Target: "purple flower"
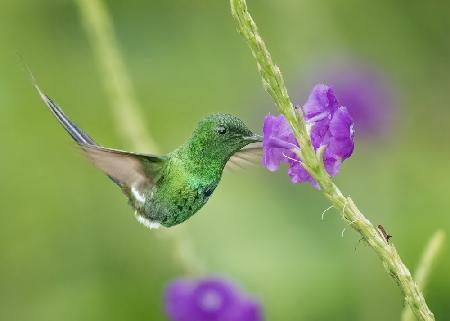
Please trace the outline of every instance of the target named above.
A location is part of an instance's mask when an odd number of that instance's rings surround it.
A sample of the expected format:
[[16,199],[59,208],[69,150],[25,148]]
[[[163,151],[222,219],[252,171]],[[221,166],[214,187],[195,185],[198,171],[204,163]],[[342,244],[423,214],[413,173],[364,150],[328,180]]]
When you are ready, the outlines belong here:
[[[354,137],[353,125],[353,121],[346,108],[340,105],[336,98],[332,89],[328,86],[320,84],[314,87],[305,105],[297,111],[303,112],[306,121],[310,128],[311,143],[316,150],[321,146],[325,146],[323,158],[325,168],[331,176],[336,176],[340,169],[341,162],[351,156],[354,148],[353,135]],[[289,167],[288,173],[293,183],[298,183],[309,182],[318,189],[318,184],[305,169],[302,165],[300,159],[294,151],[300,149],[288,123],[283,115],[275,116],[268,114],[264,120],[263,135],[264,133],[263,146],[264,155],[263,162],[264,166],[271,171],[277,170],[282,162],[287,163]]]
[[165,310],[170,320],[175,321],[263,321],[262,315],[261,306],[253,299],[244,293],[231,282],[220,278],[208,278],[203,280],[180,279],[170,283],[166,289],[165,298]]

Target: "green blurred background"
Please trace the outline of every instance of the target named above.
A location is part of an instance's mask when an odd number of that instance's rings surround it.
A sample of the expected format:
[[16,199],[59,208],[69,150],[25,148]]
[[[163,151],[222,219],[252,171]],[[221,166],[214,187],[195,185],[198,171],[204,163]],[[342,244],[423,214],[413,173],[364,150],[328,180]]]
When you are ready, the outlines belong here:
[[[119,190],[75,152],[74,145],[43,105],[30,83],[16,54],[20,53],[32,68],[43,88],[60,104],[71,117],[101,143],[115,148],[130,149],[117,131],[95,60],[75,3],[70,0],[0,0],[0,127],[2,148],[0,158],[0,320],[69,320],[165,320],[161,298],[166,283],[184,274],[172,256],[170,245],[136,222]],[[336,181],[374,223],[385,225],[408,267],[414,268],[429,237],[438,229],[450,232],[450,125],[450,41],[450,5],[443,1],[411,1],[263,0],[248,3],[273,56],[282,69],[292,96],[309,91],[299,85],[312,65],[336,55],[351,54],[377,65],[396,87],[396,117],[388,133],[380,137],[364,140],[358,139],[354,155],[344,165]],[[337,213],[330,211],[321,222],[321,214],[328,206],[322,195],[308,185],[291,185],[284,169],[274,174],[260,167],[224,175],[223,182],[207,205],[185,225],[196,249],[211,273],[229,276],[262,301],[267,320],[398,320],[402,306],[401,294],[369,247],[357,244],[359,236],[350,229],[341,237],[344,226]],[[253,58],[236,30],[227,1],[108,0],[107,4],[113,18],[118,40],[150,130],[163,151],[169,151],[185,141],[198,119],[208,112],[222,111],[237,114],[257,131],[266,112],[274,110],[270,99],[263,91]],[[450,256],[446,245],[436,265],[425,295],[438,320],[450,320]]]

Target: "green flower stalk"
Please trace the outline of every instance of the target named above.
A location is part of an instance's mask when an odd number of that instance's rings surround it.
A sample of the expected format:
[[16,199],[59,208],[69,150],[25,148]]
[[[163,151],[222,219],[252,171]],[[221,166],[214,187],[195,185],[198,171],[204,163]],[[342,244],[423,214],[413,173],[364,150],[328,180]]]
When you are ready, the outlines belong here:
[[157,147],[142,120],[140,107],[137,101],[132,82],[127,71],[117,44],[112,22],[110,16],[106,7],[102,0],[76,0],[79,7],[81,16],[90,42],[95,53],[95,57],[101,71],[101,78],[108,98],[115,117],[118,130],[122,133],[126,140],[138,150],[151,150],[157,153]]
[[[424,251],[421,259],[415,273],[415,279],[419,287],[423,292],[428,282],[429,277],[433,267],[436,263],[437,258],[442,251],[445,241],[445,231],[440,230],[435,232],[429,241]],[[404,321],[414,321],[416,320],[411,310],[407,305],[403,310],[401,320]]]
[[334,183],[324,167],[323,160],[324,148],[319,148],[316,153],[313,147],[303,114],[295,109],[288,95],[280,69],[273,62],[270,54],[263,40],[259,34],[256,25],[248,11],[245,0],[230,0],[232,14],[237,23],[237,28],[248,44],[257,62],[258,68],[262,78],[264,88],[271,95],[279,110],[289,124],[301,150],[296,148],[295,152],[301,161],[302,165],[317,183],[321,190],[334,208],[341,212],[343,220],[362,236],[362,237],[375,252],[381,260],[386,270],[400,287],[406,302],[418,320],[429,321],[435,320],[433,314],[428,307],[421,290],[412,277],[410,272],[401,259],[395,247],[384,232],[370,222],[360,211],[350,197],[346,197]]

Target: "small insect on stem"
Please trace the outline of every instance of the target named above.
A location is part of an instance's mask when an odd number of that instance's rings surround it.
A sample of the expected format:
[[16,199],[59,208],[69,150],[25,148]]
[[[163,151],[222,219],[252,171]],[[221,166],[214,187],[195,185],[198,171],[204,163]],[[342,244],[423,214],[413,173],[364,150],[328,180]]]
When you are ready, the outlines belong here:
[[392,239],[392,235],[389,235],[386,231],[382,225],[378,225],[378,229],[383,238],[385,239],[388,244],[390,239],[391,237]]

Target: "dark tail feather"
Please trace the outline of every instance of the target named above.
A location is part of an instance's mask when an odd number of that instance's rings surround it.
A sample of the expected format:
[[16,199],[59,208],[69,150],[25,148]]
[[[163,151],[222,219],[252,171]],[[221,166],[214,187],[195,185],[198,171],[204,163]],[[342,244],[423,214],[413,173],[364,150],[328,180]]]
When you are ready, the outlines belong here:
[[[63,127],[75,141],[78,145],[83,146],[101,146],[96,143],[90,136],[74,123],[66,116],[58,105],[50,98],[45,94],[44,94],[36,83],[32,74],[30,72],[34,86],[45,103]],[[108,175],[109,178],[120,187],[122,187],[122,185],[119,181],[112,177]]]
[[40,96],[44,102],[58,120],[63,127],[70,135],[79,145],[91,145],[98,146],[92,138],[74,123],[65,115],[61,109],[52,99],[42,92],[40,88],[37,84],[36,80],[30,68],[24,61],[21,55],[19,53],[19,58],[27,71],[31,81],[33,85],[38,92]]
[[63,112],[56,103],[53,102],[51,98],[44,94],[36,84],[34,84],[39,93],[41,97],[45,103],[55,116],[63,127],[78,144],[83,145],[89,145],[98,146],[92,138],[85,132],[69,119]]

